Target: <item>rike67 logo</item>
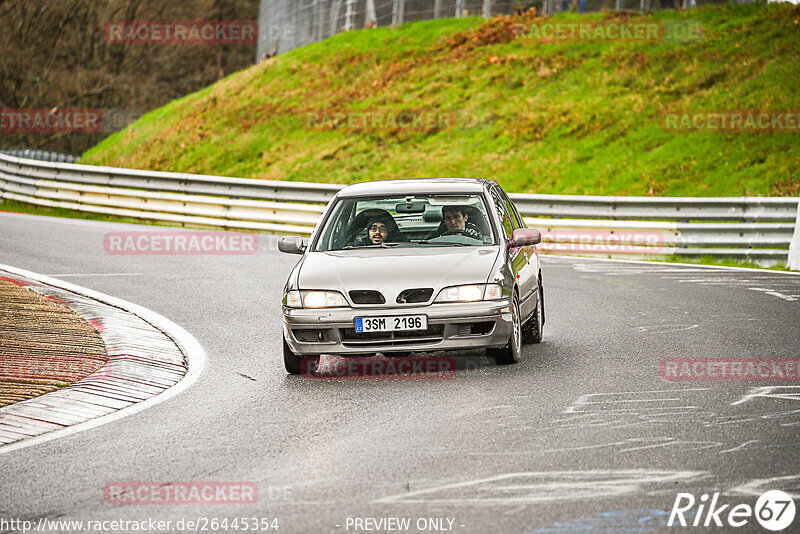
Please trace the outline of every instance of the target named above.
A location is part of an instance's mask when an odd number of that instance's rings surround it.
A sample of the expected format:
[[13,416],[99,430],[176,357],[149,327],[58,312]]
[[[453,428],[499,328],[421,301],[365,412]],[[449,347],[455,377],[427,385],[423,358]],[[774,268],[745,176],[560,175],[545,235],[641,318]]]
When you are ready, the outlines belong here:
[[790,495],[780,490],[771,490],[762,494],[757,500],[754,508],[747,504],[719,504],[719,492],[713,494],[709,503],[709,495],[703,494],[698,501],[691,493],[678,493],[667,523],[668,526],[719,527],[729,527],[736,528],[746,526],[754,516],[758,523],[764,528],[771,531],[782,531],[791,525],[795,517],[795,503]]

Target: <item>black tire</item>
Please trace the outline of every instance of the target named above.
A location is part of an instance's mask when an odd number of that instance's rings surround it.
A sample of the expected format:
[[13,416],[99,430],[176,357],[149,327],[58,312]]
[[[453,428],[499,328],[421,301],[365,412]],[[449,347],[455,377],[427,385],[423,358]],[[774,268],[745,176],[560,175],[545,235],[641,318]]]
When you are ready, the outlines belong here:
[[287,372],[292,375],[297,375],[303,373],[309,374],[309,371],[313,372],[318,368],[319,362],[319,356],[303,357],[292,352],[285,339],[282,339],[284,364]]
[[543,319],[544,315],[543,304],[543,290],[540,282],[538,286],[537,304],[533,314],[526,323],[522,326],[522,339],[523,343],[539,343],[542,341],[543,331]]
[[487,355],[495,360],[497,365],[509,365],[519,362],[521,353],[522,337],[520,318],[518,297],[515,292],[512,302],[512,333],[506,346],[498,349],[491,348],[487,350]]

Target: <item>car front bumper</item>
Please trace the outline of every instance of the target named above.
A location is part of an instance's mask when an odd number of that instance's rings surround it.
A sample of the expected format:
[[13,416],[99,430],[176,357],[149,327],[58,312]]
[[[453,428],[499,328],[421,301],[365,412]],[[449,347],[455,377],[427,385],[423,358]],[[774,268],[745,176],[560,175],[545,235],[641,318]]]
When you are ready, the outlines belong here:
[[[323,354],[354,355],[381,353],[502,347],[508,343],[512,330],[512,322],[509,300],[503,300],[460,303],[434,304],[422,306],[309,309],[283,308],[283,322],[284,338],[292,352],[304,356],[313,356]],[[424,314],[428,319],[428,329],[423,331],[360,333],[354,331],[355,317],[415,315]]]

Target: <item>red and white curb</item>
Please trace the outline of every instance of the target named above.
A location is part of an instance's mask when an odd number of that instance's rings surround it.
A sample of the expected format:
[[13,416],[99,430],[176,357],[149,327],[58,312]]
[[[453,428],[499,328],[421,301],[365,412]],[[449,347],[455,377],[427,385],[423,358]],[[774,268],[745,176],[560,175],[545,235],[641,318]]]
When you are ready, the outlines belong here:
[[205,352],[195,338],[179,326],[153,311],[108,295],[42,275],[0,264],[0,276],[68,306],[95,327],[104,341],[109,355],[107,364],[94,373],[59,390],[0,408],[0,454],[96,427],[143,410],[177,395],[192,385],[201,374],[205,361]]

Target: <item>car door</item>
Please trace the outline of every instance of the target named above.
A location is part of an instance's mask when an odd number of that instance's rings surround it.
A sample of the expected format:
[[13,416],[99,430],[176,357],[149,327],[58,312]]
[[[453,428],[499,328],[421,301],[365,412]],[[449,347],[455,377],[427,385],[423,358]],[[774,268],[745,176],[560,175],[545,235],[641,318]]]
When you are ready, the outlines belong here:
[[[535,246],[525,247],[525,253],[526,253],[531,274],[534,277],[533,284],[538,287],[539,278],[539,274],[541,270],[539,259]],[[513,208],[514,220],[518,223],[520,228],[528,228],[518,210],[516,205],[509,201],[511,208]],[[534,286],[534,291],[537,289]]]
[[[519,273],[518,284],[520,291],[520,305],[523,318],[529,317],[534,311],[538,297],[537,293],[538,285],[538,261],[533,246],[520,247],[521,252],[524,257],[524,261]],[[504,191],[500,190],[505,203],[505,208],[515,228],[525,228],[525,225],[520,216],[516,208]]]
[[[536,300],[532,298],[537,286],[534,276],[532,281],[531,270],[528,259],[529,253],[525,251],[530,247],[515,247],[508,249],[508,263],[516,279],[520,300],[520,314],[524,320],[533,312]],[[498,186],[491,191],[494,207],[501,222],[501,232],[506,239],[510,240],[515,229],[521,227],[521,222],[517,220],[514,208],[506,195]]]

